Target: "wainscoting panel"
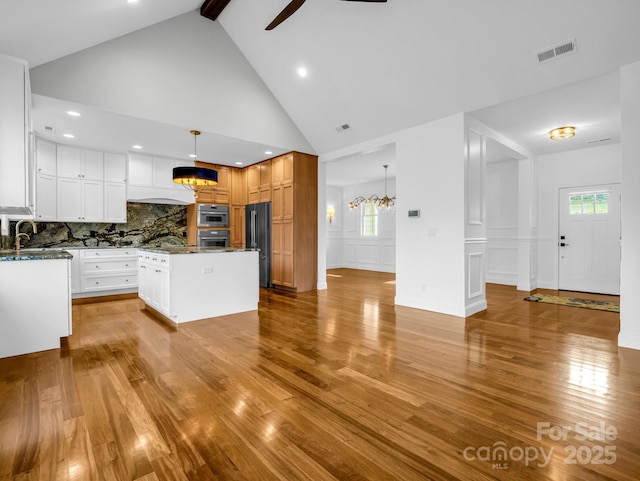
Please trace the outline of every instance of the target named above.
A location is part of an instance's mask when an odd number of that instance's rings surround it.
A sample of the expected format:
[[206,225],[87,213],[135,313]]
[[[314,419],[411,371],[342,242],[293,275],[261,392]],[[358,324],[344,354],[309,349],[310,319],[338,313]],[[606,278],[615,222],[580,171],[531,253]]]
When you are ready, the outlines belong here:
[[488,243],[487,276],[487,282],[508,285],[516,285],[517,281],[518,253],[518,246],[516,240],[499,239],[490,239]]
[[485,285],[486,280],[485,271],[485,262],[487,247],[487,243],[486,239],[467,239],[465,242],[465,252],[466,262],[465,271],[466,282],[465,305],[465,315],[469,316],[487,308]]

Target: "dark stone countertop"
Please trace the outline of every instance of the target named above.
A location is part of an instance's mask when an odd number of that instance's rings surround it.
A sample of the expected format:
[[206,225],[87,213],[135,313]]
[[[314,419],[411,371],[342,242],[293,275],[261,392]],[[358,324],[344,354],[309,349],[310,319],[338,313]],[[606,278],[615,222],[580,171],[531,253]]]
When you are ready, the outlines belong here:
[[46,250],[40,249],[20,249],[20,251],[12,250],[0,250],[0,261],[14,261],[37,260],[66,259],[71,259],[72,255],[63,250],[57,249]]
[[224,253],[243,252],[258,251],[258,249],[244,248],[213,247],[183,246],[176,246],[156,247],[148,246],[142,247],[138,247],[139,250],[163,254],[191,254],[214,253]]

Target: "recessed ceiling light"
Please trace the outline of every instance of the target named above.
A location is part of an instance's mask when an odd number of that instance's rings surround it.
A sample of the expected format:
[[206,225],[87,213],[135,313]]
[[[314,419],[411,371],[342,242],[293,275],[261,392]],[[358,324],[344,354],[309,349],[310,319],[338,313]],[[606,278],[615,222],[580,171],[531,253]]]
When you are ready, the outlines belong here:
[[299,67],[297,70],[298,76],[302,77],[300,78],[305,78],[308,74],[308,72],[306,68],[304,67]]
[[197,158],[197,155],[195,154],[189,154],[189,157],[192,158]]
[[136,3],[139,1],[137,0],[126,0],[126,3],[131,4]]
[[237,161],[236,163],[235,161],[235,165],[243,165],[243,162],[241,162]]
[[79,112],[75,111],[67,111],[67,113],[69,116],[78,117],[82,115]]
[[69,138],[74,138],[76,137],[72,134],[70,134],[66,133],[68,134],[63,134],[64,137]]
[[140,145],[133,145],[132,148],[137,149],[142,149],[142,146]]
[[267,155],[270,155],[274,152],[270,151],[265,151],[266,156]]

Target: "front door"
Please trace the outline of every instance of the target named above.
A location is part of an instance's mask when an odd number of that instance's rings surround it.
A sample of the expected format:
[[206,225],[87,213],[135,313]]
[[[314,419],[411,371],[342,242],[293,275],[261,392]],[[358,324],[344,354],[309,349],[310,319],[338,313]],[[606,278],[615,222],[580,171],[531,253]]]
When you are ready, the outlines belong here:
[[559,198],[559,290],[565,290],[620,295],[620,188],[619,184],[560,189]]

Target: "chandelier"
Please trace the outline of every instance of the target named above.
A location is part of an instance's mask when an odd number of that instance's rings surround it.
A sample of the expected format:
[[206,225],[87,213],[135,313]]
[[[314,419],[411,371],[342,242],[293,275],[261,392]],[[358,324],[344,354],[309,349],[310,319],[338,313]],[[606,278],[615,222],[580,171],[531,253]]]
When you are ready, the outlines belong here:
[[352,210],[356,208],[362,204],[369,204],[373,203],[378,210],[384,208],[388,209],[392,208],[395,204],[396,196],[388,197],[387,192],[387,171],[388,165],[383,165],[385,172],[385,193],[383,197],[380,197],[376,194],[371,195],[370,197],[366,198],[362,196],[358,196],[353,200],[349,204],[349,209]]
[[[217,184],[217,171],[208,168],[192,166],[186,166],[182,167],[175,167],[173,170],[173,182],[184,185],[184,186],[194,190],[198,187],[207,186],[213,186]],[[190,132],[194,137],[194,156],[197,160],[197,136],[201,134],[201,132],[196,130],[191,130]]]

